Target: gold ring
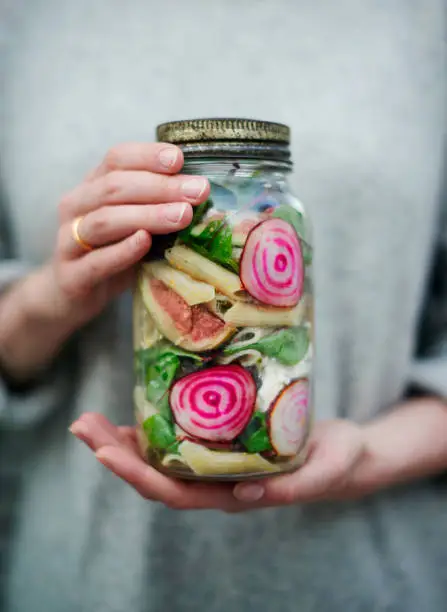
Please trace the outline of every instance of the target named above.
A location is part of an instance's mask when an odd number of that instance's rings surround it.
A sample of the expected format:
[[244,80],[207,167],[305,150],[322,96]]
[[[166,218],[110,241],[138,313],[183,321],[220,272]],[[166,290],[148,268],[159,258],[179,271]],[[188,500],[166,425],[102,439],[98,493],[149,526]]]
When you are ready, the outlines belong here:
[[77,244],[87,251],[92,251],[94,247],[89,244],[86,242],[80,237],[78,229],[80,224],[84,217],[80,216],[75,219],[72,224],[72,234],[74,239]]

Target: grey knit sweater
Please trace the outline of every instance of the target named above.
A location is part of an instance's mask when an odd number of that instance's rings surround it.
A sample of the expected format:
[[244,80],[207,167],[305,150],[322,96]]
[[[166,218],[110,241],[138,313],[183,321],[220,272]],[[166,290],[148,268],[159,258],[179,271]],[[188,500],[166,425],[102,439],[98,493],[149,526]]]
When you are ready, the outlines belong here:
[[[0,225],[0,279],[4,286],[49,257],[57,228],[56,206],[61,193],[75,185],[111,144],[125,140],[152,140],[155,123],[174,118],[223,115],[250,116],[287,122],[293,130],[294,190],[307,205],[315,225],[317,351],[316,412],[320,419],[341,415],[362,422],[392,407],[413,381],[431,392],[447,394],[447,361],[441,357],[445,345],[445,267],[438,267],[438,280],[430,275],[441,228],[446,95],[444,1],[265,1],[84,0],[14,0],[1,3],[4,85],[0,150],[3,192]],[[101,411],[118,424],[132,422],[131,319],[128,295],[124,296],[101,317],[78,334],[38,387],[20,397],[0,386],[2,512],[14,517],[5,525],[11,536],[4,551],[4,598],[6,612],[228,612],[333,612],[442,612],[447,598],[447,488],[432,480],[385,493],[359,503],[291,507],[237,516],[208,512],[177,513],[146,501],[96,463],[91,453],[68,434],[67,425],[85,410]],[[415,361],[418,325],[430,288],[436,291],[435,313],[423,326],[424,358]]]

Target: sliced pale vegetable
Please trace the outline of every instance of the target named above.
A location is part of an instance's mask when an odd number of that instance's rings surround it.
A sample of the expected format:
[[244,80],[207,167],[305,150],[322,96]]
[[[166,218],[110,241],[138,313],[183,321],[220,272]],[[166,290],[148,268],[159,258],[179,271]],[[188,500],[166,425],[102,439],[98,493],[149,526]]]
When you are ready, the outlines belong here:
[[215,315],[204,305],[189,306],[183,298],[159,280],[143,275],[141,283],[142,296],[146,307],[152,316],[158,329],[165,338],[186,350],[197,352],[212,350],[229,338],[234,332],[233,327],[225,323],[222,319]]
[[256,226],[248,236],[240,262],[240,276],[245,289],[253,298],[266,305],[278,307],[292,307],[297,305],[301,297],[304,279],[304,265],[300,241],[296,232],[291,224],[281,219],[269,219]]
[[307,379],[300,379],[292,382],[285,388],[281,392],[276,398],[270,410],[269,419],[269,432],[272,445],[277,454],[283,456],[292,456],[297,454],[303,446],[309,427],[309,384]]
[[291,327],[299,325],[303,320],[305,313],[305,304],[301,301],[296,307],[291,309],[281,308],[262,307],[252,304],[238,302],[231,307],[223,316],[224,321],[236,327]]
[[153,346],[157,341],[161,339],[161,335],[148,311],[144,305],[139,287],[137,286],[133,294],[133,342],[134,350],[144,349]]
[[161,261],[154,261],[143,265],[143,270],[172,289],[184,299],[189,306],[191,306],[213,300],[215,295],[215,288],[211,285],[194,279],[187,274],[170,266],[167,262]]
[[230,355],[223,354],[223,356],[219,356],[218,361],[221,364],[229,364],[235,361],[239,362],[245,367],[252,366],[258,364],[262,361],[262,354],[258,350],[252,349],[248,349],[240,348],[238,352],[233,353]]
[[228,475],[242,473],[258,473],[267,472],[274,473],[280,470],[279,466],[271,463],[258,454],[254,454],[239,452],[230,452],[214,451],[189,441],[184,441],[179,446],[179,451],[180,455],[195,474],[204,476],[211,475]]
[[243,289],[240,279],[237,275],[211,261],[205,257],[182,245],[178,245],[166,251],[165,256],[169,263],[174,267],[188,274],[195,279],[211,284],[220,292],[234,299],[235,294]]
[[211,441],[228,442],[232,440],[245,428],[251,417],[256,399],[256,385],[250,373],[238,364],[228,366],[217,366],[205,369],[186,376],[178,380],[172,387],[170,397],[170,404],[174,419],[182,429],[195,438]]

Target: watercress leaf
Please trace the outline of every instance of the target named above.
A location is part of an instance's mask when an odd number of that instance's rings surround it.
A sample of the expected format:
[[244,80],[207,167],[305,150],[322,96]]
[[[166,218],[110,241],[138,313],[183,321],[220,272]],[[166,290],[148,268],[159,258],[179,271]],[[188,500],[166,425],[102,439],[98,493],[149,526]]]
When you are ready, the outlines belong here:
[[240,435],[238,439],[241,444],[243,445],[247,452],[256,453],[272,450],[272,446],[269,438],[266,421],[266,414],[257,411],[253,415],[250,421],[244,430]]
[[172,452],[171,448],[175,447],[177,441],[172,424],[162,416],[157,414],[158,415],[152,415],[143,422],[143,427],[149,443],[152,448],[160,450],[168,450]]

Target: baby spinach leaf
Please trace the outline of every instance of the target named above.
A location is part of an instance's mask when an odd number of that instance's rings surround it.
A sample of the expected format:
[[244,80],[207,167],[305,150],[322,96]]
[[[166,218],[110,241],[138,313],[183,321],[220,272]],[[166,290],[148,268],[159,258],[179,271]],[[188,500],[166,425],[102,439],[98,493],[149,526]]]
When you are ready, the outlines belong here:
[[264,355],[268,357],[273,358],[285,365],[294,365],[300,362],[304,357],[308,349],[309,343],[309,336],[306,327],[295,327],[297,328],[282,329],[262,338],[256,342],[249,342],[245,344],[240,342],[227,346],[224,350],[224,354],[234,354],[244,349],[252,349],[257,350]]
[[165,354],[148,366],[145,372],[146,392],[147,400],[151,402],[160,412],[164,416],[170,420],[171,414],[169,403],[169,390],[180,365],[180,360],[178,356],[173,354]]
[[156,414],[151,416],[144,421],[143,427],[149,443],[152,448],[159,450],[165,450],[169,452],[176,452],[178,448],[178,445],[173,425],[161,415]]
[[250,421],[244,430],[240,435],[238,439],[247,451],[251,453],[257,453],[272,450],[272,446],[269,438],[266,420],[266,414],[256,411],[253,415]]
[[148,366],[162,357],[166,355],[174,355],[181,357],[188,358],[198,362],[202,362],[203,358],[196,354],[182,349],[180,347],[176,346],[165,340],[162,340],[152,347],[138,351],[138,359],[144,366]]

